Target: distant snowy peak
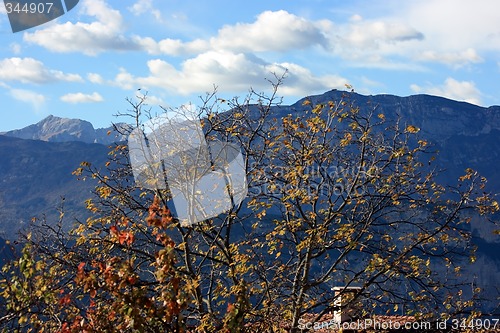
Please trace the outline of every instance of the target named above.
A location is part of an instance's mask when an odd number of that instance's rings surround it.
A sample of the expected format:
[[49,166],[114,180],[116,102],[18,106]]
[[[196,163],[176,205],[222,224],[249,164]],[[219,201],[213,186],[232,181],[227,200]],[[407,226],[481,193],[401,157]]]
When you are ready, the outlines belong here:
[[[50,115],[37,123],[21,129],[6,132],[1,134],[13,137],[24,139],[40,140],[50,142],[60,142],[77,141],[89,143],[96,143],[107,144],[125,139],[111,127],[107,128],[95,129],[90,122],[78,119],[63,118]],[[109,130],[112,132],[108,135]]]

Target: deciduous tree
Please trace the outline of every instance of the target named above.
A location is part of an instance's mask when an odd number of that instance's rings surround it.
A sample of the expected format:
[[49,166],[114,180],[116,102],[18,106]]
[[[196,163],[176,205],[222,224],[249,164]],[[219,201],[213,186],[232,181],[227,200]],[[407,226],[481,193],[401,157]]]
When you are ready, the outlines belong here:
[[[306,98],[301,108],[282,115],[277,92],[283,78],[278,76],[270,96],[252,91],[243,101],[219,99],[215,93],[207,96],[198,110],[207,141],[221,140],[239,145],[244,154],[249,193],[247,200],[226,213],[190,226],[181,225],[170,213],[169,190],[147,190],[134,187],[126,145],[118,144],[112,148],[109,161],[103,170],[84,162],[75,175],[97,179],[96,196],[87,201],[87,208],[94,214],[89,220],[81,221],[68,236],[60,229],[38,229],[44,238],[28,237],[21,257],[5,269],[1,286],[7,312],[0,321],[4,327],[21,331],[152,332],[181,332],[188,329],[199,332],[241,332],[247,330],[263,332],[298,331],[299,319],[306,314],[316,314],[316,320],[335,308],[335,300],[343,295],[330,290],[335,286],[357,286],[359,291],[350,301],[364,304],[361,315],[403,312],[426,320],[446,318],[452,314],[474,314],[474,301],[479,290],[467,290],[459,276],[463,267],[475,259],[469,224],[473,215],[491,215],[499,210],[498,204],[485,189],[486,180],[469,168],[453,187],[436,183],[436,171],[430,158],[430,143],[420,136],[419,128],[379,112],[375,108],[360,108],[346,95],[344,99],[322,103]],[[133,128],[154,115],[147,107],[147,95],[130,101]]]

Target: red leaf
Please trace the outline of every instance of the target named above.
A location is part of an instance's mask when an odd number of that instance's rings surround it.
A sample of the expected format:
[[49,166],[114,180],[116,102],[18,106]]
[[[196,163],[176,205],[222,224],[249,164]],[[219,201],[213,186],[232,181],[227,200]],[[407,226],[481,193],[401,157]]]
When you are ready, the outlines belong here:
[[70,295],[68,294],[65,295],[59,299],[59,305],[64,305],[62,306],[69,304],[71,301]]
[[119,242],[121,245],[126,244],[129,246],[133,243],[134,239],[134,235],[130,232],[120,232],[118,236]]
[[81,262],[78,266],[78,271],[81,271],[79,272],[83,271],[84,265],[85,267],[85,262]]
[[110,227],[110,233],[114,235],[117,235],[119,232],[117,227],[113,225],[113,226]]

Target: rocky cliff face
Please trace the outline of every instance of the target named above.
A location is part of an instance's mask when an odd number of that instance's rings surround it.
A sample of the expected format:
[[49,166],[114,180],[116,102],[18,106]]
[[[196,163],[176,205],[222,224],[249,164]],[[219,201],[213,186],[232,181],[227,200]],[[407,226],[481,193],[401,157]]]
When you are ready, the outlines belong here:
[[486,108],[464,102],[460,102],[440,97],[427,95],[416,95],[405,97],[400,97],[392,95],[382,95],[366,96],[355,93],[333,90],[320,95],[307,97],[284,109],[293,110],[301,110],[304,99],[309,99],[313,102],[338,101],[342,98],[347,101],[355,102],[355,105],[363,109],[376,109],[378,113],[383,113],[389,120],[400,116],[403,121],[421,128],[421,135],[437,143],[442,143],[454,136],[467,136],[474,137],[490,133],[493,129],[500,130],[500,106],[493,106]]
[[438,162],[444,172],[444,182],[453,183],[469,167],[475,169],[488,178],[491,188],[500,194],[500,170],[497,166],[500,159],[500,106],[492,106],[487,108],[439,97],[427,95],[416,95],[405,97],[400,97],[392,95],[384,95],[366,96],[354,93],[333,90],[321,95],[307,97],[290,106],[281,107],[280,115],[292,112],[301,112],[304,99],[309,99],[314,103],[324,103],[328,101],[338,101],[342,99],[349,102],[354,102],[355,106],[365,110],[375,110],[375,116],[379,113],[383,113],[388,120],[399,118],[402,125],[409,124],[419,127],[420,131],[419,135],[430,142],[438,154]]
[[[62,118],[50,115],[36,124],[31,125],[24,128],[1,133],[7,136],[24,139],[39,140],[51,142],[59,142],[78,141],[88,143],[95,143],[108,144],[114,142],[124,140],[123,136],[115,132],[112,127],[99,129],[95,129],[90,122],[78,119],[74,119]],[[108,135],[108,131],[112,132]]]

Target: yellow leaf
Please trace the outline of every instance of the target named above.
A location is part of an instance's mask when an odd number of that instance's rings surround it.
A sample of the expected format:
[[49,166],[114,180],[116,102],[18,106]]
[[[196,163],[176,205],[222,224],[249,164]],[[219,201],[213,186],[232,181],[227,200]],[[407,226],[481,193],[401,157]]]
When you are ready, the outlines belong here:
[[406,132],[411,133],[418,133],[420,130],[421,129],[417,127],[412,125],[408,125],[407,127],[406,125]]
[[420,131],[420,128],[416,127],[412,125],[408,125],[406,128],[406,132],[411,133],[416,133]]

